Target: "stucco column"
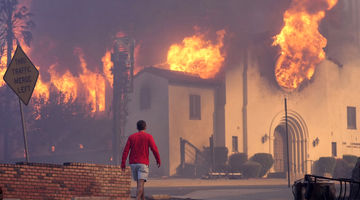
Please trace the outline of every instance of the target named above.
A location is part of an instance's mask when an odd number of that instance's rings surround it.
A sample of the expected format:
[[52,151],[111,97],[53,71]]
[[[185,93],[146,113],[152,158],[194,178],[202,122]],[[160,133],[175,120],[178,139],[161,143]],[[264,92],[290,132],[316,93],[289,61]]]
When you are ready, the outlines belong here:
[[244,50],[244,59],[243,65],[244,63],[243,70],[243,105],[242,109],[243,119],[243,152],[247,154],[248,154],[248,145],[247,120],[247,112],[248,98],[247,81],[247,77],[248,59],[248,52],[246,48]]

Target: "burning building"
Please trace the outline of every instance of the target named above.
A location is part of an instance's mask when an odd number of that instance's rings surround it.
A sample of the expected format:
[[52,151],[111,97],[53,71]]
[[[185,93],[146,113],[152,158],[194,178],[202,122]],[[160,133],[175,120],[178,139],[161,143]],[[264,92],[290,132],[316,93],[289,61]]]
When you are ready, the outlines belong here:
[[[216,79],[210,79],[201,72],[196,72],[197,78],[160,69],[150,68],[142,70],[135,78],[134,91],[128,127],[128,135],[134,128],[135,120],[140,119],[149,120],[149,128],[158,142],[165,163],[163,175],[173,175],[177,166],[182,162],[179,154],[181,138],[185,138],[200,148],[209,144],[209,137],[213,136],[215,147],[227,147],[230,153],[243,152],[251,156],[262,151],[271,154],[275,161],[272,172],[286,172],[286,144],[289,144],[289,159],[291,173],[298,174],[311,173],[314,162],[320,157],[329,156],[337,158],[345,154],[360,155],[357,109],[359,106],[357,94],[359,90],[355,76],[360,72],[354,65],[355,62],[344,62],[331,58],[331,44],[327,47],[327,38],[319,32],[322,19],[338,2],[334,0],[323,1],[315,6],[313,1],[301,1],[293,0],[283,15],[284,24],[279,33],[273,36],[271,45],[278,47],[278,56],[274,64],[274,74],[276,85],[271,83],[262,72],[270,63],[264,64],[261,52],[266,46],[266,39],[253,36],[253,42],[246,43],[238,54],[240,62],[227,64],[220,72],[216,71]],[[352,6],[353,1],[342,1],[338,12],[350,13],[352,19],[359,19],[354,14]],[[195,120],[191,119],[194,99],[199,98],[201,118]],[[191,67],[198,69],[201,61],[187,63],[191,58],[182,56],[181,63],[192,73]],[[285,123],[284,98],[288,101],[288,141],[286,140]],[[331,37],[337,34],[335,29],[325,23],[326,36]],[[168,51],[177,51],[176,55],[181,56],[181,48],[186,49],[186,41],[182,47],[175,46]],[[354,32],[354,40],[360,34],[357,28]],[[358,20],[352,20],[353,26],[358,28]],[[174,60],[169,58],[173,54],[168,54],[168,62]],[[184,71],[177,67],[170,70]],[[190,79],[199,79],[191,84]],[[225,63],[219,62],[217,68]],[[165,91],[158,95],[159,90]]]
[[[357,109],[359,105],[357,77],[360,72],[356,66],[359,62],[357,58],[359,45],[359,27],[358,0],[265,0],[227,1],[207,0],[188,3],[160,0],[158,4],[141,1],[125,1],[120,6],[116,1],[104,3],[97,1],[66,1],[73,13],[68,13],[58,9],[62,2],[34,1],[33,5],[38,12],[39,27],[33,48],[24,50],[40,65],[40,76],[32,99],[40,101],[39,107],[44,106],[51,97],[51,93],[60,93],[62,99],[59,105],[77,103],[90,105],[86,114],[101,120],[110,118],[114,108],[111,101],[114,87],[113,66],[110,48],[113,38],[119,30],[128,29],[124,34],[132,37],[138,42],[134,48],[135,66],[133,92],[129,95],[128,116],[124,131],[126,136],[136,131],[135,122],[141,118],[149,123],[149,132],[153,134],[160,150],[164,165],[156,174],[173,175],[183,159],[181,155],[181,141],[187,140],[198,149],[208,146],[211,135],[216,147],[226,147],[230,153],[243,152],[251,156],[259,152],[270,153],[276,159],[272,172],[283,172],[285,168],[285,144],[289,142],[290,161],[292,172],[299,174],[310,172],[314,161],[323,156],[340,157],[345,154],[360,155]],[[90,138],[87,134],[77,142],[76,150],[85,151],[106,142],[106,150],[111,149],[111,139],[106,135],[111,126],[108,121],[107,125],[99,125],[91,136],[95,141],[90,144],[83,142]],[[67,135],[59,138],[65,143],[63,137],[71,140],[72,129],[84,132],[79,126],[65,127],[59,125],[57,129],[63,128]],[[288,119],[289,141],[285,140],[285,123],[284,98],[288,99]],[[39,151],[51,154],[60,151],[60,143],[56,140],[48,145],[51,152]],[[139,71],[138,66],[156,66]],[[106,154],[106,160],[115,160],[110,154]],[[59,16],[70,24],[59,23]],[[84,22],[98,22],[99,27]],[[2,63],[0,70],[2,74],[6,65]],[[95,6],[99,12],[91,12]],[[41,26],[45,20],[48,26]],[[4,55],[0,62],[6,62]],[[48,15],[52,10],[56,15]],[[0,81],[0,87],[4,87],[4,83]],[[60,124],[54,119],[53,124]],[[45,19],[39,16],[49,16]],[[100,136],[104,142],[99,142]],[[84,144],[81,149],[78,144]]]

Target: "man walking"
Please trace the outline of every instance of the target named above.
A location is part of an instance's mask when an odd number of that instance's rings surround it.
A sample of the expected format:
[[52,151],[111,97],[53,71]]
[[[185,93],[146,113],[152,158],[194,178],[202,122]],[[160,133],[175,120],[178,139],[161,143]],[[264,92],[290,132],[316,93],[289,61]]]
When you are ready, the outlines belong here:
[[146,128],[146,122],[140,119],[137,123],[138,132],[133,134],[129,136],[125,147],[123,151],[122,160],[121,166],[122,170],[125,170],[127,157],[130,150],[129,164],[130,163],[133,178],[137,183],[137,195],[136,199],[139,200],[141,199],[144,200],[144,184],[148,178],[149,170],[149,148],[151,149],[156,160],[158,168],[161,165],[160,156],[156,145],[152,136],[145,132]]

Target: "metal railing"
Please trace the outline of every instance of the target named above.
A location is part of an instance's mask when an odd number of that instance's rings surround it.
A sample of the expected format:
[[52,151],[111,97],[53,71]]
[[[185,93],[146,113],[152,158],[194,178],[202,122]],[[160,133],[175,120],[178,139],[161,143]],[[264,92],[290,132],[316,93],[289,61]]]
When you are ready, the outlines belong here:
[[[295,200],[302,199],[312,199],[313,195],[319,195],[318,192],[314,190],[314,185],[318,183],[321,184],[328,183],[327,187],[330,187],[331,184],[333,184],[335,190],[333,194],[337,200],[348,200],[352,199],[352,200],[360,198],[360,182],[352,180],[354,179],[338,178],[339,179],[312,175],[306,174],[304,178],[295,182],[293,186],[293,193]],[[330,196],[331,190],[330,188],[326,188],[328,196],[324,195],[321,199],[332,199]],[[296,191],[297,190],[302,190],[305,189],[304,198],[300,198],[299,192],[301,193],[301,191]],[[339,187],[339,191],[336,195],[335,183]],[[323,182],[328,181],[330,182]]]
[[[180,137],[180,166],[183,170],[185,168],[185,164],[193,164],[195,167],[195,176],[197,176],[197,165],[198,165],[207,161],[201,150],[187,140]],[[185,162],[188,161],[190,160],[193,162]]]

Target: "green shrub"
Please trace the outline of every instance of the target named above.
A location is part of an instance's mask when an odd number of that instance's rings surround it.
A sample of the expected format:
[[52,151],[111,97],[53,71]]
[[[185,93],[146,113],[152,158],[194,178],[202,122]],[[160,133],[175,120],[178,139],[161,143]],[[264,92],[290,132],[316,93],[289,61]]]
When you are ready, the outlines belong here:
[[351,164],[350,164],[346,161],[343,159],[336,159],[336,163],[335,168],[333,174],[332,173],[333,178],[351,178],[352,173],[352,169]]
[[333,174],[336,163],[336,159],[332,157],[320,157],[317,164],[317,169],[319,173],[323,175],[325,173]]
[[356,166],[355,165],[357,161],[358,157],[353,155],[343,155],[343,160],[347,162],[351,167],[352,165],[352,168]]
[[229,162],[230,170],[233,172],[242,172],[242,167],[244,163],[248,160],[248,157],[246,153],[233,153],[229,158]]
[[256,154],[250,158],[251,161],[255,161],[259,163],[261,165],[261,169],[260,172],[259,177],[263,177],[270,169],[272,166],[274,162],[274,160],[271,154],[265,153],[258,153]]
[[315,175],[321,176],[324,175],[320,173],[319,170],[318,164],[319,160],[318,160],[314,161],[314,162],[312,166],[312,174]]
[[243,164],[242,169],[242,173],[245,178],[255,178],[259,177],[260,171],[262,166],[258,162],[252,161],[247,161]]

